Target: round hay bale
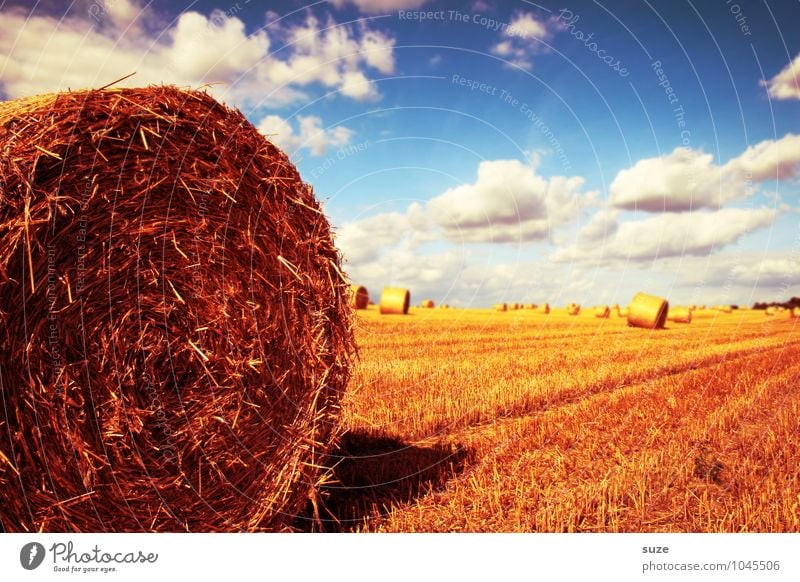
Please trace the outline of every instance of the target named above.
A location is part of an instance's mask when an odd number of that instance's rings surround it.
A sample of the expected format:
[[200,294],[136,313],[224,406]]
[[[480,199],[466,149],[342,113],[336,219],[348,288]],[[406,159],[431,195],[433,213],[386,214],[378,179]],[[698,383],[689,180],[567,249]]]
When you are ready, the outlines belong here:
[[536,311],[537,313],[544,314],[549,314],[550,312],[550,307],[549,303],[544,303],[540,305],[539,305]]
[[694,304],[692,304],[688,306],[688,308],[690,311],[694,311],[697,310],[697,306]]
[[576,316],[580,314],[581,309],[580,305],[573,303],[569,303],[566,308],[568,315],[572,316]]
[[640,292],[636,294],[628,307],[628,326],[650,329],[659,329],[663,328],[665,324],[669,305],[666,299]]
[[618,317],[623,318],[627,318],[629,314],[629,309],[627,308],[620,308],[618,311]]
[[10,532],[272,531],[285,529],[315,496],[326,454],[339,433],[338,403],[348,381],[355,352],[349,283],[344,279],[329,225],[313,193],[286,156],[241,115],[201,92],[164,86],[141,89],[117,89],[71,92],[0,103],[0,373],[4,410],[0,435],[0,523]]
[[496,305],[494,307],[496,311],[504,312],[508,311],[508,305],[505,303],[494,304]]
[[791,318],[800,318],[800,307],[793,307],[791,311]]
[[382,293],[380,303],[380,314],[407,314],[410,302],[410,293],[406,288],[389,287],[385,287]]
[[733,312],[733,310],[732,306],[728,305],[720,305],[718,309],[720,312],[724,313],[729,314]]
[[777,311],[775,307],[769,306],[765,311],[765,315],[769,316],[773,316],[776,315]]
[[528,303],[530,304],[525,304],[524,309],[527,310],[535,310],[537,307],[537,305],[532,303]]
[[421,308],[425,308],[429,309],[435,307],[435,305],[434,301],[430,299],[426,299],[421,302],[420,305]]
[[667,319],[670,321],[677,323],[691,323],[692,319],[692,309],[685,307],[679,307],[669,307]]
[[610,317],[610,308],[606,304],[602,306],[597,306],[594,310],[594,314],[596,318],[601,318],[605,319]]
[[350,304],[353,309],[360,310],[364,310],[368,308],[369,302],[369,295],[367,290],[364,286],[351,285],[351,299]]
[[706,310],[706,305],[702,304],[699,307],[698,305],[698,310]]

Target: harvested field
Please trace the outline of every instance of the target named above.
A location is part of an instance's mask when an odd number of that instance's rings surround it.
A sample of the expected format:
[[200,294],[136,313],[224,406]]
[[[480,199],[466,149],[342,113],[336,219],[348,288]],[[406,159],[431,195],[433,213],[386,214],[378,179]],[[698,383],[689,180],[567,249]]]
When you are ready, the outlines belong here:
[[362,359],[343,403],[343,415],[350,434],[339,478],[360,490],[330,488],[330,507],[342,524],[328,523],[328,529],[368,531],[577,532],[677,532],[800,531],[800,441],[797,436],[800,407],[800,324],[787,313],[766,319],[762,312],[696,312],[691,326],[668,322],[662,331],[629,327],[623,318],[597,319],[591,312],[570,318],[565,309],[554,308],[548,318],[489,310],[425,311],[412,309],[408,318],[381,318],[375,308],[360,313],[356,331]]

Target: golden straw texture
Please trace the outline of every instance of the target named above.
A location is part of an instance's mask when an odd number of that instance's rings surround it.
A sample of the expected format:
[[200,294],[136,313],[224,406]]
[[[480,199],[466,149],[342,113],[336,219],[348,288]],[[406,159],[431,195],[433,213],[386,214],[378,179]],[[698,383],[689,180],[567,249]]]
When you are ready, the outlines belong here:
[[283,530],[316,497],[327,452],[339,433],[338,402],[348,382],[355,352],[349,294],[327,221],[311,190],[285,155],[239,114],[201,92],[168,87],[71,92],[0,104],[0,379],[5,414],[0,419],[0,520],[8,532],[256,531]]

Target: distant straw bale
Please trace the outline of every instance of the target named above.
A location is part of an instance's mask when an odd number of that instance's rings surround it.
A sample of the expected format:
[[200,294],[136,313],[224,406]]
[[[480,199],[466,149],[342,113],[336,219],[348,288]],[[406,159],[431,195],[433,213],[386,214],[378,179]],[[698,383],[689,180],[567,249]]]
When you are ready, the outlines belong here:
[[350,304],[353,309],[359,310],[363,310],[367,309],[369,302],[369,295],[367,290],[364,286],[352,285],[351,288],[351,297]]
[[667,320],[676,323],[691,323],[692,319],[692,311],[689,307],[675,306],[673,307],[671,306],[668,311]]
[[666,320],[669,304],[665,299],[655,296],[640,292],[636,294],[628,307],[628,326],[650,329],[660,329],[664,327]]
[[385,287],[382,292],[380,303],[380,314],[394,314],[403,315],[408,313],[410,301],[410,293],[408,289],[395,287]]

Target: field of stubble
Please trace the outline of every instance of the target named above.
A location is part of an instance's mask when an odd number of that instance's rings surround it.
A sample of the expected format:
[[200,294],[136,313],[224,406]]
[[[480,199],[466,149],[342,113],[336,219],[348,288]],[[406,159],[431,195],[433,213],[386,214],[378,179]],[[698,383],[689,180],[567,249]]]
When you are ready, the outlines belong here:
[[382,316],[373,308],[359,313],[357,331],[361,359],[342,408],[349,434],[342,441],[343,458],[335,470],[340,484],[328,488],[328,529],[339,531],[616,532],[677,532],[800,531],[800,321],[783,313],[767,318],[762,310],[734,312],[698,311],[690,325],[670,323],[667,329],[653,332],[629,327],[621,318],[597,319],[590,312],[573,318],[557,308],[548,316],[526,311],[412,309],[408,316]]

